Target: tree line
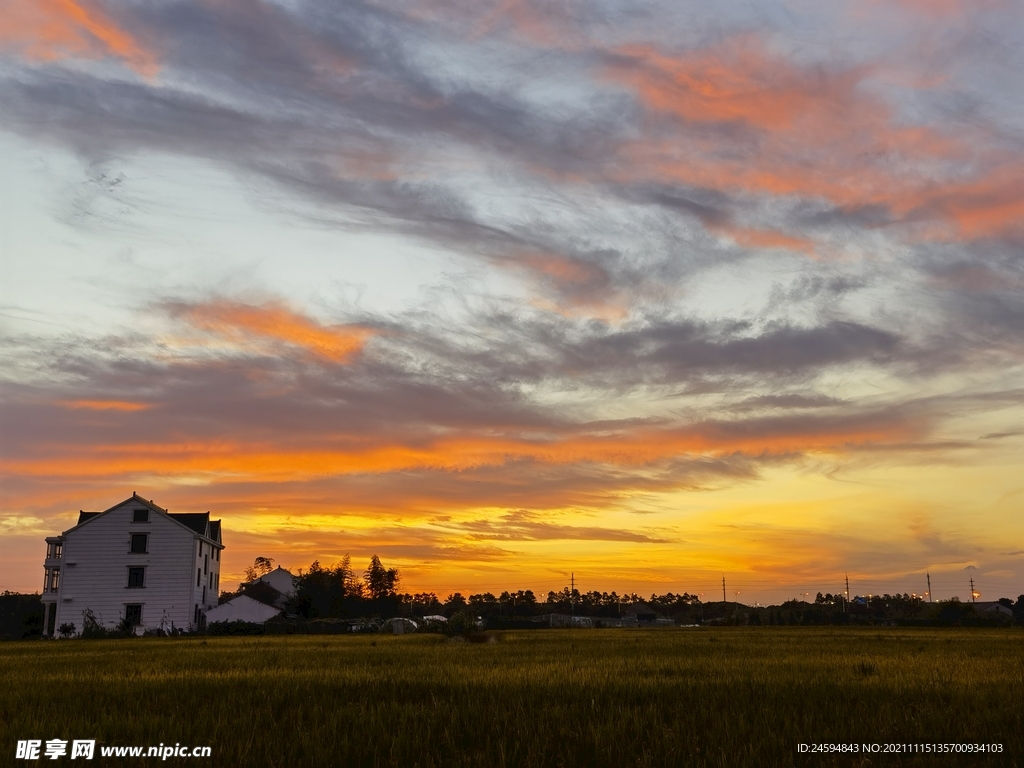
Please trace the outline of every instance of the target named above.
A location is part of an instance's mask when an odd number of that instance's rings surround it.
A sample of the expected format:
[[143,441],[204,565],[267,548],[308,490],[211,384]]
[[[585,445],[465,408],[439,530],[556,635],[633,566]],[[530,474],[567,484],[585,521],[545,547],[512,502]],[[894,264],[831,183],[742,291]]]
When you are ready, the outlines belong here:
[[[680,619],[699,617],[701,605],[698,595],[670,592],[645,598],[634,592],[625,593],[575,590],[568,587],[539,596],[529,589],[507,590],[497,594],[486,592],[465,595],[455,591],[442,598],[433,592],[408,593],[400,591],[400,572],[394,568],[386,568],[375,553],[364,571],[359,572],[353,567],[350,556],[346,555],[335,565],[323,565],[317,560],[294,576],[295,594],[288,603],[286,612],[306,618],[355,618],[371,616],[401,616],[416,619],[424,616],[441,615],[450,618],[462,612],[470,612],[484,619],[523,619],[551,613],[583,615],[600,618],[613,618],[639,603],[647,603],[661,616]],[[246,571],[247,584],[243,584],[237,592],[221,594],[221,602],[244,592],[259,599],[257,579],[272,570],[273,558],[258,557]]]
[[[414,619],[437,614],[448,618],[467,613],[491,623],[513,621],[552,613],[584,615],[595,618],[616,618],[643,602],[658,615],[682,623],[736,623],[754,625],[785,625],[875,623],[923,623],[954,624],[1007,619],[980,614],[969,604],[954,600],[931,603],[916,595],[898,594],[875,595],[851,603],[843,594],[817,593],[813,603],[794,600],[771,606],[748,606],[733,602],[702,602],[698,595],[687,593],[652,594],[645,598],[633,592],[625,593],[575,590],[568,587],[539,596],[529,589],[469,594],[454,592],[442,597],[434,592],[407,593],[400,590],[401,578],[398,569],[386,567],[374,554],[365,570],[357,572],[347,554],[339,563],[324,566],[318,560],[295,575],[295,594],[287,604],[286,613],[309,619],[379,617],[406,617]],[[246,574],[252,582],[271,570],[273,559],[258,557]],[[1000,602],[1012,611],[1015,622],[1024,624],[1024,595],[1015,602],[1004,597]],[[223,600],[239,593],[225,593]],[[252,590],[253,586],[243,586],[240,591]]]

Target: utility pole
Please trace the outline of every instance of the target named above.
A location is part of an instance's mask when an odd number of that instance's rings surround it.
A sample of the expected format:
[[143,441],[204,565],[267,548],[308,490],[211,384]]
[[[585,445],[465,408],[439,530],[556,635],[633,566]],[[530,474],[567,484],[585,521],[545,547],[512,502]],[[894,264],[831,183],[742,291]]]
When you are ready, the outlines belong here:
[[975,597],[975,589],[974,584],[973,577],[970,578],[971,601],[972,603],[976,602]]
[[722,582],[723,602],[727,603],[726,588],[726,580],[724,574],[723,575]]
[[929,604],[932,602],[932,590],[930,582],[930,573],[926,573],[926,577],[928,589]]
[[575,595],[574,576],[574,571],[571,575],[571,587],[570,596],[571,612],[574,616],[574,599]]
[[846,573],[845,576],[846,601],[849,602],[850,598],[850,591],[848,573]]

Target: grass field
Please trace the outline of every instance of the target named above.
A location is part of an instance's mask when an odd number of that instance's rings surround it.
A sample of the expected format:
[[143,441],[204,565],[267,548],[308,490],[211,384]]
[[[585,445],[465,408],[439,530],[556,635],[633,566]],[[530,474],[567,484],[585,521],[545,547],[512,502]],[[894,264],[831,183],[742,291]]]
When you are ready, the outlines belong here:
[[[212,759],[169,760],[165,763],[229,766],[567,766],[783,765],[1024,765],[1024,633],[1018,630],[869,630],[762,627],[705,629],[524,631],[505,633],[497,643],[475,644],[435,636],[310,636],[0,643],[0,743],[14,765],[16,739],[90,739],[117,745],[187,744],[212,746]],[[1002,755],[920,756],[906,758],[802,756],[796,750],[800,742],[982,742],[1003,744]],[[107,761],[124,765],[160,762],[144,759]]]

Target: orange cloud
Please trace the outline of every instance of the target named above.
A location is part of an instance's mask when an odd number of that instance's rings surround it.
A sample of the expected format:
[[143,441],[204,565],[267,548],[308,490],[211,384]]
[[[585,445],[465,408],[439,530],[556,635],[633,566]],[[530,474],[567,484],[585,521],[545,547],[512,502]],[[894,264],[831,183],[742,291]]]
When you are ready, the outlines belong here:
[[590,263],[574,259],[552,256],[535,255],[522,258],[522,263],[533,271],[551,278],[561,283],[583,285],[598,283],[605,285],[610,281],[608,274],[598,266]]
[[726,235],[733,239],[738,245],[748,248],[770,249],[777,248],[803,253],[811,256],[815,256],[815,246],[813,241],[805,238],[790,236],[776,230],[753,229],[729,225],[713,224],[705,223],[708,228]]
[[[981,153],[969,137],[950,137],[928,127],[901,125],[887,104],[860,86],[873,72],[867,67],[834,73],[799,66],[768,51],[757,37],[745,36],[715,47],[671,57],[644,45],[615,49],[612,63],[604,67],[604,77],[630,86],[650,113],[644,138],[623,145],[616,173],[624,183],[652,178],[733,192],[824,198],[841,208],[881,205],[912,222],[931,220],[943,225],[928,234],[969,240],[1002,235],[1017,227],[1024,210],[1020,158]],[[782,234],[718,227],[741,244],[756,247],[784,247],[811,253],[813,245]],[[692,127],[709,124],[728,124],[749,133],[739,144],[733,132],[721,137]]]
[[6,0],[0,6],[0,46],[9,47],[32,61],[51,61],[66,58],[81,58],[92,59],[110,57],[121,59],[143,76],[152,76],[158,70],[158,64],[154,53],[141,46],[138,41],[115,23],[99,4],[85,0]]
[[141,403],[111,400],[71,400],[60,403],[65,407],[73,409],[106,410],[129,412],[144,410],[149,409],[150,405]]
[[738,121],[773,130],[792,127],[797,120],[820,108],[823,102],[837,100],[834,91],[847,92],[856,84],[857,75],[849,75],[829,81],[815,82],[787,62],[768,56],[756,37],[744,37],[721,49],[699,51],[679,57],[667,56],[648,46],[627,46],[614,50],[619,62],[607,68],[608,77],[633,85],[647,106],[656,111],[673,114],[688,121],[701,123]]
[[415,469],[458,471],[484,466],[499,466],[515,460],[529,459],[549,464],[599,463],[623,467],[636,467],[663,460],[687,456],[761,455],[806,452],[840,453],[853,446],[881,443],[889,444],[910,439],[921,432],[917,425],[905,423],[882,423],[870,420],[864,424],[839,424],[806,429],[761,424],[761,430],[732,428],[724,423],[672,429],[639,428],[543,439],[520,436],[454,435],[398,444],[382,444],[368,439],[338,436],[331,443],[321,438],[313,445],[268,444],[230,440],[156,445],[146,443],[98,446],[73,456],[58,449],[46,459],[12,458],[0,462],[0,471],[30,475],[79,476],[111,476],[141,474],[198,474],[287,479],[317,476],[388,472]]
[[518,35],[541,45],[563,49],[569,46],[570,38],[578,37],[578,33],[568,21],[563,4],[556,3],[539,10],[531,0],[499,0],[492,10],[474,24],[472,36],[479,37],[490,34],[503,23],[508,24]]
[[495,257],[492,262],[501,267],[526,273],[532,282],[539,284],[546,295],[555,294],[554,299],[544,296],[534,299],[533,305],[548,311],[552,311],[567,317],[582,316],[594,317],[610,322],[622,320],[628,313],[628,308],[619,291],[615,288],[611,275],[601,265],[582,259],[548,253],[527,253],[512,257]]
[[300,348],[316,356],[336,362],[346,362],[361,350],[373,332],[366,328],[350,325],[323,325],[276,302],[260,305],[252,305],[227,301],[215,302],[171,308],[172,312],[194,328],[243,346],[249,346],[263,342],[276,342]]
[[1024,175],[1024,168],[1020,162],[1010,165],[1006,165],[974,181],[947,185],[930,194],[924,192],[913,201],[919,206],[926,209],[930,206],[950,221],[954,229],[954,236],[966,239],[975,239],[994,234],[1005,234],[1022,228],[1024,221],[1024,185],[1020,182]]

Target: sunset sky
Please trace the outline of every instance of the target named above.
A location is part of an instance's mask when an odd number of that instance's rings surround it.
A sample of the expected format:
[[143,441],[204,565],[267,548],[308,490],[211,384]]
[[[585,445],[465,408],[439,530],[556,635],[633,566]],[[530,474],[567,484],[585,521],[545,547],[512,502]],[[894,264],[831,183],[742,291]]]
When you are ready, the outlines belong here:
[[3,0],[0,20],[0,589],[39,590],[46,537],[74,526],[79,510],[103,510],[136,492],[175,512],[209,510],[224,521],[226,587],[260,554],[293,569],[350,555],[359,568],[376,552],[410,591],[560,590],[574,574],[581,590],[702,592],[753,603],[837,590],[848,572],[853,593],[923,591],[930,571],[936,598],[967,597],[972,576],[984,600],[1024,593],[1024,3],[1012,0],[630,2],[623,0]]

